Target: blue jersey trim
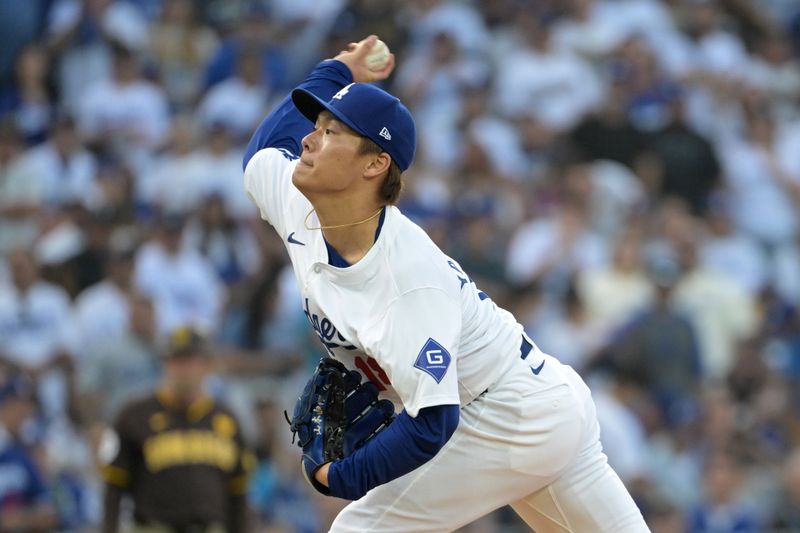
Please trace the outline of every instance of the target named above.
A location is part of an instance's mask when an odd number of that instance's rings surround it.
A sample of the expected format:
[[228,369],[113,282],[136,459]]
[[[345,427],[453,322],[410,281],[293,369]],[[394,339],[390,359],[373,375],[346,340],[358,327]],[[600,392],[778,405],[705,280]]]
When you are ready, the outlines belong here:
[[416,469],[434,457],[450,438],[457,428],[460,412],[460,405],[439,405],[420,409],[416,418],[410,417],[405,410],[386,428],[347,458],[332,463],[328,473],[330,495],[356,501],[373,488],[386,483]]
[[[337,250],[323,237],[328,254],[328,264],[335,267],[344,268],[351,266],[351,264],[341,256]],[[385,218],[386,208],[384,207],[379,218],[378,226],[377,226],[375,234],[375,240],[377,241],[381,231]]]
[[328,263],[333,266],[341,268],[346,268],[351,266],[349,262],[343,258],[333,246],[323,237],[328,254]]
[[386,207],[384,206],[379,217],[378,225],[377,226],[374,238],[376,242],[378,238],[382,229],[383,224],[385,219],[386,211]]

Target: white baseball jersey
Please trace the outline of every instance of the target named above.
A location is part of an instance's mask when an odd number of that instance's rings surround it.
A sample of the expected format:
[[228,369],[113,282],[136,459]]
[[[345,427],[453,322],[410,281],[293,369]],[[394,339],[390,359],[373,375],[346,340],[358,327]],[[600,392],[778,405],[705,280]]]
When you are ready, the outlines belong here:
[[[245,187],[262,213],[283,238],[293,264],[307,316],[329,353],[376,384],[384,397],[403,407],[413,418],[423,407],[460,404],[459,425],[450,440],[426,465],[375,488],[340,512],[330,529],[332,533],[451,531],[509,503],[528,525],[543,533],[593,531],[608,533],[641,533],[649,531],[635,504],[602,452],[597,421],[589,391],[575,372],[533,346],[524,361],[520,359],[523,327],[476,288],[458,264],[439,250],[426,234],[394,207],[387,207],[379,236],[365,257],[347,269],[328,265],[328,251],[320,230],[306,230],[304,222],[313,206],[290,181],[298,157],[282,150],[267,148],[255,153],[245,169]],[[468,463],[471,475],[463,476]]]
[[[284,150],[267,148],[256,153],[245,168],[245,188],[257,205],[263,219],[269,222],[283,239],[294,267],[306,315],[330,354],[377,385],[382,396],[405,408],[412,418],[424,407],[452,404],[466,405],[483,392],[514,364],[522,341],[522,328],[510,313],[498,307],[479,290],[457,263],[443,253],[422,230],[394,207],[387,207],[381,232],[373,246],[361,260],[346,269],[328,265],[328,252],[321,230],[307,230],[304,221],[313,207],[291,181],[298,157]],[[525,361],[534,369],[545,359],[535,345]],[[313,214],[309,219],[312,227],[320,225]]]

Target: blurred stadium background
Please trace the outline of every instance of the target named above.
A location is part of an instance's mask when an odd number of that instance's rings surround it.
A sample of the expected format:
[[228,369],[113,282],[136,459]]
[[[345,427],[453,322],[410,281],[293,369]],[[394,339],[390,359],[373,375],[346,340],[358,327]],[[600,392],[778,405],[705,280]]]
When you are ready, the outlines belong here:
[[[163,337],[187,322],[210,329],[219,347],[209,391],[235,409],[260,460],[248,487],[254,532],[312,533],[325,530],[341,502],[316,496],[301,480],[283,416],[322,351],[301,309],[282,244],[256,215],[241,187],[242,146],[261,118],[319,60],[372,32],[387,42],[400,61],[385,87],[406,101],[416,117],[420,138],[417,160],[407,175],[401,208],[428,231],[495,301],[513,311],[539,346],[577,368],[593,388],[609,459],[629,486],[654,532],[800,531],[800,3],[796,0],[195,0],[0,0],[0,531],[17,531],[2,519],[20,506],[43,505],[58,515],[58,531],[95,531],[101,518],[103,485],[98,473],[97,439],[122,403],[158,382]],[[2,408],[14,378],[21,373],[36,381],[37,412],[21,421]],[[17,438],[37,469],[39,482],[15,485],[14,459],[3,452]],[[513,514],[502,510],[469,528],[473,532],[521,532]]]

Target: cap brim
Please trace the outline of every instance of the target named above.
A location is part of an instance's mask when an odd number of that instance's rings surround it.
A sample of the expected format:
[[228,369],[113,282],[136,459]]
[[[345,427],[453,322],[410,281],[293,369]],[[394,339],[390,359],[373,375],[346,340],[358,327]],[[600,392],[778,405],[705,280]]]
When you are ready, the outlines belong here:
[[209,358],[211,354],[207,347],[199,346],[193,349],[188,348],[166,353],[164,359],[168,361],[173,360],[184,360],[205,358]]
[[315,123],[320,112],[325,110],[331,113],[338,120],[360,135],[367,136],[366,134],[344,115],[342,113],[311,93],[303,89],[294,89],[291,94],[292,101],[297,109],[309,120],[313,123]]

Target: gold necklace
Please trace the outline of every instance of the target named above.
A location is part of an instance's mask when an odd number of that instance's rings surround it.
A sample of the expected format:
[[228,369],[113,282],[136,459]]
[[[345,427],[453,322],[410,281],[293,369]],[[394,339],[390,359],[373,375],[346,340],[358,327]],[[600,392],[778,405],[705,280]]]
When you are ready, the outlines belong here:
[[367,218],[363,220],[356,222],[337,225],[310,227],[308,223],[309,218],[315,211],[313,208],[307,215],[304,221],[304,225],[307,230],[318,230],[335,229],[359,225],[367,222],[377,217],[381,213],[385,206],[381,206],[377,211]]

